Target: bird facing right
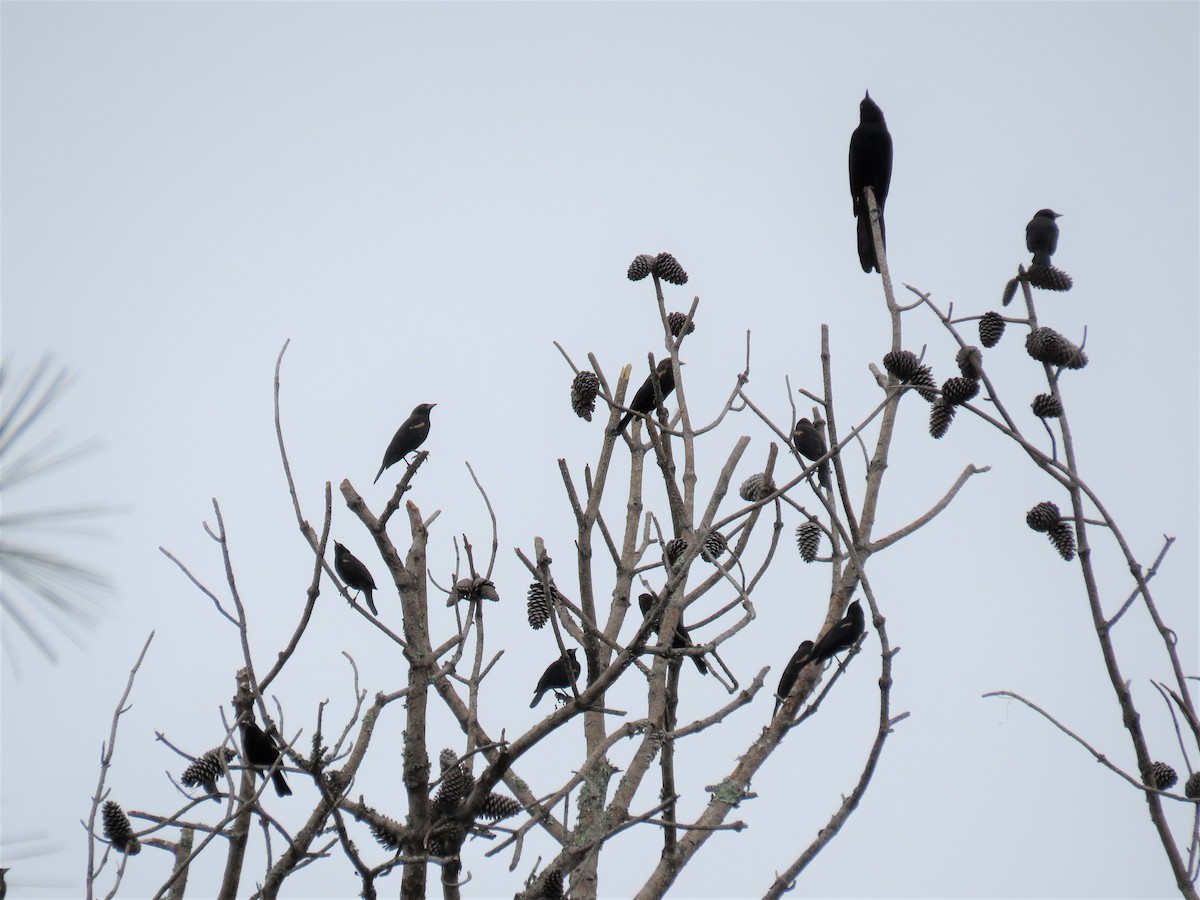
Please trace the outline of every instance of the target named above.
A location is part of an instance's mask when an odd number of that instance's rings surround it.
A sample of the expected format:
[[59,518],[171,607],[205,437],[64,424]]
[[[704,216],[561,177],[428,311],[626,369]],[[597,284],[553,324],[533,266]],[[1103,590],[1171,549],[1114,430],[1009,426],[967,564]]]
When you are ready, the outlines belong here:
[[1059,230],[1055,220],[1062,215],[1050,209],[1046,208],[1038,211],[1026,226],[1026,240],[1027,250],[1033,254],[1033,264],[1050,267],[1050,257],[1056,252]]
[[581,672],[581,665],[576,656],[577,648],[571,648],[567,650],[568,656],[559,658],[550,664],[539,679],[530,708],[534,708],[546,692],[552,690],[565,690],[573,684]]
[[[795,448],[804,457],[813,461],[819,459],[826,454],[827,450],[825,442],[821,433],[809,419],[801,418],[795,425],[792,437]],[[824,488],[829,489],[831,485],[830,468],[830,462],[827,458],[820,465],[818,469],[818,478],[820,485]]]
[[398,429],[385,452],[381,466],[375,480],[376,484],[384,470],[393,465],[421,446],[428,436],[430,428],[430,412],[437,404],[422,403],[415,407],[410,416]]
[[824,661],[853,646],[864,632],[865,628],[864,615],[860,601],[856,600],[849,605],[846,615],[836,623],[818,640],[811,653],[811,661],[816,662]]
[[870,186],[873,190],[878,208],[881,241],[886,248],[886,234],[883,214],[890,183],[892,167],[892,139],[881,110],[868,93],[860,103],[860,123],[852,134],[849,149],[849,180],[854,212],[857,222],[858,252],[863,272],[879,271],[864,188]]
[[[678,649],[689,648],[695,646],[681,619],[677,623],[671,648]],[[650,612],[657,599],[652,593],[641,593],[639,597],[639,607],[644,617]],[[702,675],[706,675],[708,671],[708,665],[701,655],[694,655],[690,657]],[[654,627],[657,632],[661,622],[656,621]]]
[[377,588],[372,575],[363,563],[359,560],[343,545],[335,540],[335,552],[334,567],[338,577],[350,588],[364,593],[366,603],[373,615],[379,616],[373,600],[373,591]]
[[660,361],[657,365],[654,374],[649,376],[638,389],[629,405],[631,412],[627,412],[620,421],[618,425],[618,431],[623,430],[636,412],[647,415],[653,412],[657,405],[654,383],[657,378],[659,392],[664,400],[672,393],[675,387],[674,373],[671,359],[667,358]]

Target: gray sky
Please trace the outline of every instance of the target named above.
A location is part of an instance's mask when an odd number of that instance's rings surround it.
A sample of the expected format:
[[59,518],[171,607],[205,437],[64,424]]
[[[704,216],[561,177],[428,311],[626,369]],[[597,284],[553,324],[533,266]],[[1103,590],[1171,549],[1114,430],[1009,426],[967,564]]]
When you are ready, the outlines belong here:
[[[1065,212],[1056,263],[1076,278],[1069,295],[1038,295],[1041,322],[1086,342],[1091,364],[1063,381],[1082,468],[1147,566],[1167,533],[1179,538],[1154,586],[1164,616],[1179,629],[1187,671],[1197,672],[1197,4],[137,4],[3,3],[3,359],[27,366],[48,351],[82,377],[48,422],[68,439],[103,438],[101,453],[5,499],[8,508],[86,501],[118,506],[100,540],[60,545],[114,579],[102,622],[52,667],[26,646],[4,667],[0,859],[27,897],[78,897],[85,867],[82,829],[113,707],[147,632],[158,632],[122,723],[110,786],[124,807],[167,813],[179,800],[163,773],[182,768],[153,731],[196,753],[215,743],[240,656],[235,633],[156,548],[169,547],[214,589],[224,588],[219,555],[200,527],[220,499],[261,667],[291,631],[311,571],[280,473],[271,417],[271,370],[284,339],[283,421],[306,515],[319,522],[323,483],[348,477],[378,509],[390,488],[370,483],[391,434],[417,402],[436,402],[428,459],[411,497],[428,514],[439,508],[429,563],[447,581],[457,534],[487,544],[487,515],[463,463],[473,464],[500,516],[499,606],[488,609],[491,646],[508,650],[485,690],[487,728],[516,735],[535,722],[526,698],[554,650],[523,623],[526,577],[510,550],[544,536],[566,582],[574,534],[555,460],[564,456],[577,474],[598,448],[601,426],[574,418],[567,399],[570,371],[550,342],[560,340],[579,364],[595,351],[609,377],[662,346],[651,286],[625,280],[636,253],[671,250],[692,276],[667,302],[680,310],[699,294],[698,330],[684,345],[687,396],[698,421],[717,412],[744,360],[746,329],[752,332],[751,394],[783,424],[790,415],[784,381],[820,390],[819,325],[830,324],[840,423],[854,423],[878,401],[868,368],[889,346],[880,283],[858,269],[845,154],[864,88],[883,108],[896,145],[887,216],[891,273],[967,315],[998,307],[1003,283],[1024,260],[1023,225],[1040,206]],[[924,403],[906,400],[877,534],[923,513],[969,462],[991,466],[937,522],[873,561],[870,574],[897,645],[895,707],[914,714],[897,728],[862,807],[801,880],[797,896],[1165,896],[1174,890],[1140,796],[1025,708],[979,696],[1003,687],[1029,695],[1126,768],[1133,762],[1091,628],[1078,573],[1022,522],[1029,505],[1063,496],[984,424],[961,415],[943,441],[928,439]],[[750,829],[713,838],[672,896],[758,896],[818,831],[860,770],[876,715],[877,641],[873,637],[817,718],[793,734],[752,785],[760,797],[737,811]],[[349,650],[370,693],[403,681],[400,654],[326,590],[312,632],[276,689],[293,731],[350,710]],[[760,621],[724,654],[745,681],[766,663],[770,687],[798,640],[820,627],[829,573],[785,548],[756,596]],[[1186,772],[1168,716],[1148,680],[1170,675],[1146,614],[1132,613],[1116,638],[1156,756]],[[718,732],[698,738],[685,779],[692,791],[721,779],[770,713],[763,695]],[[985,360],[1008,405],[1037,436],[1027,402],[1040,388],[1015,327]],[[478,841],[465,849],[471,897],[511,896],[549,842],[538,839],[513,874]],[[633,891],[657,859],[657,835],[638,830],[615,842],[602,877],[607,896]],[[753,437],[737,480],[761,467],[770,433],[748,414],[731,419],[703,450],[702,492],[739,435]],[[521,765],[548,792],[578,763],[580,736],[562,731]],[[905,342],[947,375],[954,347],[927,312],[907,314]],[[289,896],[335,896],[355,882],[347,864],[334,860],[289,881]],[[396,760],[377,759],[360,777],[371,803],[404,814]],[[1129,593],[1129,576],[1104,533],[1093,529],[1108,609]],[[129,865],[126,896],[151,891],[169,869],[164,853],[146,852]],[[706,715],[728,697],[686,668],[683,715]],[[382,574],[351,514],[335,507],[334,534]],[[312,790],[295,776],[296,803],[266,802],[293,826]],[[439,709],[430,750],[461,742]],[[195,896],[214,891],[216,870],[193,875]],[[628,684],[613,699],[636,712],[638,692]],[[17,859],[30,835],[52,851]],[[381,616],[399,622],[396,600],[380,597]],[[1167,804],[1180,834],[1191,813]],[[400,709],[382,727],[399,741]],[[452,623],[435,600],[439,635]]]

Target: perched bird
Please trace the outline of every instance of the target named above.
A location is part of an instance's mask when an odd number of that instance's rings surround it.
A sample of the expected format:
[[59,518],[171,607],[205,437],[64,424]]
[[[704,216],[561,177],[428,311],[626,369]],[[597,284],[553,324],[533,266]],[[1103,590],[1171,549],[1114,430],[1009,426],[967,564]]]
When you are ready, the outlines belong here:
[[869,186],[873,188],[879,212],[879,223],[882,242],[886,248],[886,236],[883,213],[890,184],[892,165],[892,140],[881,110],[868,93],[860,103],[860,123],[852,134],[849,149],[849,179],[854,214],[857,218],[858,253],[863,272],[879,271],[864,188]]
[[538,682],[530,708],[535,708],[546,691],[567,689],[574,683],[581,671],[581,664],[576,658],[577,649],[572,648],[567,651],[568,655],[555,660],[544,672]]
[[816,662],[824,661],[854,645],[865,630],[864,614],[860,602],[856,600],[849,605],[846,615],[836,623],[818,640],[811,653],[811,661]]
[[372,614],[377,617],[378,613],[373,600],[373,592],[376,588],[372,575],[362,562],[355,557],[344,545],[335,541],[335,552],[334,567],[337,574],[349,588],[363,592],[365,596],[365,601]]
[[[273,739],[260,728],[254,721],[250,720],[241,724],[244,751],[247,762],[265,776],[265,771],[282,758],[281,751]],[[287,796],[292,794],[281,769],[276,769],[271,775],[277,796]]]
[[777,714],[781,705],[787,698],[795,684],[804,665],[810,661],[814,643],[810,640],[805,640],[799,646],[783,670],[776,694],[776,701],[773,716]]
[[673,392],[675,385],[673,368],[670,357],[660,361],[657,365],[654,375],[648,376],[638,389],[629,405],[631,412],[627,412],[620,421],[618,425],[618,431],[623,430],[635,413],[650,414],[657,406],[654,386],[656,377],[661,396],[664,400]]
[[[801,418],[796,424],[792,436],[793,444],[798,452],[805,458],[815,461],[825,455],[827,451],[824,439],[820,431],[806,418]],[[818,469],[818,479],[821,486],[827,489],[831,488],[830,469],[830,462],[827,458],[820,465]]]
[[[695,646],[681,619],[676,627],[672,645],[674,649],[686,648]],[[653,594],[645,593],[639,595],[639,606],[644,617],[649,613],[657,599]],[[695,655],[690,657],[702,675],[706,675],[708,671],[708,665],[701,655]],[[657,631],[660,622],[656,621],[653,625]]]
[[1055,220],[1061,215],[1050,209],[1040,209],[1026,226],[1026,243],[1028,251],[1033,253],[1033,265],[1050,266],[1050,258],[1056,251],[1059,234],[1059,228]]
[[381,466],[375,480],[377,482],[383,471],[402,459],[421,446],[428,436],[430,425],[430,412],[437,404],[422,403],[415,408],[410,416],[398,429],[385,452]]

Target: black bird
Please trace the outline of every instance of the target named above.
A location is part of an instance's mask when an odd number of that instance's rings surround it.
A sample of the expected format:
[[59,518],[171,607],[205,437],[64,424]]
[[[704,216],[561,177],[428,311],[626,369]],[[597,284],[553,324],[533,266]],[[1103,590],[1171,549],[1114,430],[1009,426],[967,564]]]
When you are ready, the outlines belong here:
[[829,629],[817,642],[811,653],[811,661],[816,662],[824,661],[854,645],[865,630],[864,614],[860,602],[856,600],[849,605],[846,615]]
[[657,406],[654,384],[656,375],[660,393],[664,401],[673,391],[675,386],[674,375],[671,359],[667,358],[659,362],[656,367],[655,374],[648,376],[638,389],[629,405],[631,412],[627,412],[620,421],[618,425],[618,431],[623,430],[635,413],[650,414]]
[[[672,647],[676,649],[686,648],[695,646],[681,619],[677,625],[672,643]],[[657,599],[653,594],[645,593],[639,595],[639,606],[644,617],[649,613]],[[702,675],[706,675],[708,671],[708,666],[705,660],[699,654],[690,657]],[[658,629],[660,622],[656,621],[653,626]]]
[[[815,461],[825,455],[827,451],[824,439],[820,431],[806,418],[801,418],[796,424],[792,436],[793,444],[798,452],[805,458]],[[827,489],[831,488],[830,469],[830,463],[827,458],[820,465],[818,469],[818,479],[821,486]]]
[[[265,775],[265,770],[281,759],[282,755],[281,751],[273,739],[252,720],[242,723],[241,727],[245,757],[248,763]],[[276,769],[271,775],[277,796],[287,796],[292,794],[281,769]]]
[[1061,215],[1050,209],[1040,209],[1026,226],[1026,243],[1028,251],[1033,253],[1033,265],[1051,266],[1050,258],[1056,251],[1059,234],[1059,228],[1055,220]]
[[372,614],[377,617],[378,613],[373,600],[373,592],[376,588],[372,575],[362,562],[355,557],[345,546],[335,541],[335,552],[334,567],[337,574],[349,588],[363,592],[365,596],[365,601]]
[[402,459],[421,446],[428,436],[430,425],[430,412],[437,404],[422,403],[415,408],[410,416],[398,429],[385,452],[381,466],[375,480],[377,482],[383,471]]
[[812,641],[806,639],[799,646],[783,670],[776,694],[776,701],[773,716],[777,714],[780,707],[787,698],[795,684],[801,671],[806,663],[810,661],[814,645]]
[[869,186],[873,188],[879,212],[879,223],[882,242],[886,248],[886,236],[883,213],[890,184],[892,165],[892,140],[881,110],[868,93],[860,103],[860,123],[852,134],[849,149],[849,179],[854,214],[857,218],[858,253],[863,272],[880,271],[876,257],[865,190]]
[[561,657],[552,663],[544,672],[538,682],[530,708],[534,708],[547,690],[564,690],[570,687],[579,675],[581,671],[581,664],[576,658],[577,649],[572,648],[567,651],[568,656]]

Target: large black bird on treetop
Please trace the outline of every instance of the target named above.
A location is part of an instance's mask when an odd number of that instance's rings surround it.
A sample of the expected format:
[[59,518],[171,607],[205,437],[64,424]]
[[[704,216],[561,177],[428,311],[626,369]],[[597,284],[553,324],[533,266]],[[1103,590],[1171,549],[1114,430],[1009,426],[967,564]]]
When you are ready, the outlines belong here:
[[430,427],[430,412],[437,404],[422,403],[415,408],[410,416],[398,429],[384,454],[383,460],[375,481],[376,484],[383,471],[402,459],[422,445],[428,436]]
[[856,600],[849,605],[846,615],[836,623],[818,640],[811,653],[811,661],[816,662],[823,661],[853,646],[864,632],[865,628],[864,615],[860,601]]
[[[695,646],[681,618],[677,624],[671,646],[675,649],[689,648]],[[639,607],[644,617],[650,612],[657,599],[652,593],[641,593],[639,597]],[[701,655],[695,655],[690,657],[702,675],[706,675],[708,671],[708,665]],[[657,631],[662,621],[656,621],[653,628]]]
[[1033,253],[1033,265],[1051,266],[1050,258],[1056,251],[1059,234],[1059,228],[1055,220],[1062,215],[1050,209],[1040,209],[1026,226],[1026,243],[1028,251]]
[[[246,761],[265,776],[265,771],[282,759],[282,754],[275,741],[252,720],[241,723],[243,743]],[[277,796],[287,796],[292,794],[281,769],[276,769],[271,775]]]
[[550,664],[542,675],[538,682],[530,708],[534,708],[548,690],[565,690],[573,684],[581,671],[581,664],[576,658],[577,649],[571,647],[567,652],[567,656],[561,657]]
[[[796,423],[792,437],[795,448],[805,458],[814,461],[825,455],[827,451],[824,439],[818,429],[806,418],[802,418]],[[821,486],[827,489],[831,488],[830,461],[826,458],[818,468],[818,479]]]
[[849,149],[849,179],[854,214],[857,220],[858,253],[863,272],[879,271],[864,188],[870,186],[873,190],[878,208],[881,240],[886,248],[886,235],[883,212],[890,184],[892,165],[892,139],[881,110],[868,93],[860,103],[860,123],[852,134]]

